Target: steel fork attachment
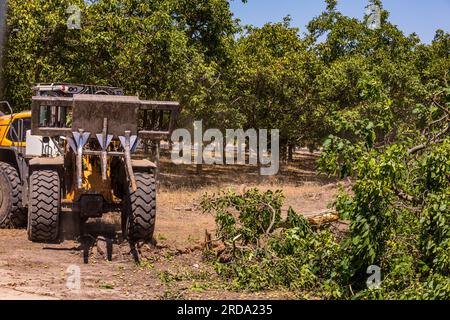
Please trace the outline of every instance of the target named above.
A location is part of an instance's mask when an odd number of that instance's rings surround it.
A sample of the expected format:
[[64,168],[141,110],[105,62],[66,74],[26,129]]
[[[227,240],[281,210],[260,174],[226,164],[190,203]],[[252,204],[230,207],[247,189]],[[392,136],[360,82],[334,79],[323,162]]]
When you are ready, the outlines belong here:
[[113,138],[113,135],[107,133],[108,119],[104,117],[103,122],[103,126],[102,133],[95,134],[102,151],[86,150],[84,148],[89,139],[91,134],[90,132],[86,132],[82,129],[78,129],[78,132],[72,132],[73,137],[69,137],[68,141],[70,146],[76,155],[77,188],[82,190],[83,164],[82,162],[83,154],[90,155],[100,155],[101,163],[102,181],[107,181],[107,156],[121,156],[124,158],[126,171],[133,192],[137,191],[136,181],[132,165],[131,155],[135,150],[137,146],[137,135],[131,135],[131,131],[127,130],[124,132],[124,136],[120,136],[118,137],[125,152],[108,152],[108,148]]
[[107,180],[107,149],[111,142],[114,135],[108,134],[107,133],[108,118],[104,118],[103,121],[103,126],[102,133],[100,134],[96,134],[97,139],[99,142],[101,149],[101,162],[102,180],[105,181]]
[[77,185],[78,189],[81,189],[82,187],[83,165],[82,161],[83,153],[83,148],[87,142],[90,136],[90,132],[84,132],[84,130],[79,128],[78,132],[73,132],[73,138],[69,138],[69,143],[71,147],[74,151],[76,155],[76,161]]
[[129,130],[125,131],[125,136],[119,136],[119,137],[121,144],[124,149],[124,154],[127,174],[131,184],[132,191],[135,192],[137,189],[135,177],[132,166],[131,157],[131,153],[135,148],[137,144],[137,136],[133,135],[132,136]]

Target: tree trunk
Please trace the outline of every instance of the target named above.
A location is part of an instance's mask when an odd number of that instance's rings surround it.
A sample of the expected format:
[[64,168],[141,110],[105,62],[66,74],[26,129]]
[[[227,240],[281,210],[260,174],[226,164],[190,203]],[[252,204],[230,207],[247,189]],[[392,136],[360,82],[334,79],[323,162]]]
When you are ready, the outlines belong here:
[[293,160],[293,158],[294,146],[290,145],[288,147],[288,162],[292,162]]
[[4,72],[5,60],[7,40],[7,27],[6,23],[7,15],[7,10],[8,6],[7,4],[7,0],[0,0],[0,100],[4,100],[4,93],[5,83]]
[[198,175],[202,175],[203,171],[203,163],[201,164],[197,164],[196,167],[196,174]]
[[262,167],[260,153],[261,148],[260,143],[260,137],[258,133],[257,136],[257,148],[256,152],[257,166],[258,173],[257,175],[258,179],[258,183],[262,183],[263,181],[263,177],[261,174],[261,169]]

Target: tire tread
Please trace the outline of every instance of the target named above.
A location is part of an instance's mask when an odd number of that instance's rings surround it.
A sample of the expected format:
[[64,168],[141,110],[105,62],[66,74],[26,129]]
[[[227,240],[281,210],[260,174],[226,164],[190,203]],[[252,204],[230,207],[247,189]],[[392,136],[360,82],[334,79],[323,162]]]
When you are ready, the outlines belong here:
[[4,176],[8,182],[11,193],[11,202],[9,211],[1,222],[0,220],[0,228],[13,227],[22,227],[26,222],[26,215],[22,206],[22,186],[21,181],[19,175],[17,171],[11,164],[4,162],[0,162],[0,171]]
[[153,173],[137,172],[135,174],[137,190],[134,193],[131,189],[131,186],[129,187],[127,203],[128,209],[127,207],[128,221],[127,236],[130,241],[148,241],[152,239],[154,231],[156,215],[156,185]]
[[56,170],[37,170],[32,173],[30,179],[30,188],[28,234],[29,239],[34,242],[53,242],[58,238],[59,224],[60,193],[59,189],[60,185],[59,176]]

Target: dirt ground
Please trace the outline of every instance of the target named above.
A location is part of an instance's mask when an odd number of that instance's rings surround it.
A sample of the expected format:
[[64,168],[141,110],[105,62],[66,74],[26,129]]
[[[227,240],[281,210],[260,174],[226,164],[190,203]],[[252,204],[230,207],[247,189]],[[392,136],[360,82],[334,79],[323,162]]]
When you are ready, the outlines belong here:
[[[306,215],[327,208],[337,191],[337,182],[315,173],[314,163],[315,155],[304,153],[296,155],[296,160],[288,165],[284,164],[278,176],[261,178],[257,174],[257,168],[250,166],[204,166],[202,174],[198,176],[195,166],[174,166],[167,160],[162,162],[157,204],[157,225],[155,233],[156,246],[145,245],[140,248],[141,265],[137,265],[126,242],[115,242],[112,247],[112,262],[106,259],[107,244],[101,239],[88,250],[78,242],[69,241],[54,245],[30,243],[27,239],[26,230],[0,230],[0,299],[224,299],[285,299],[294,298],[293,293],[276,291],[254,293],[250,292],[236,292],[229,290],[227,284],[216,276],[210,264],[203,260],[202,247],[205,231],[214,232],[214,217],[202,213],[199,207],[200,198],[206,192],[210,194],[228,188],[237,191],[256,186],[263,189],[283,189],[286,199],[284,210],[291,206],[297,211]],[[100,221],[91,222],[89,230],[104,230],[105,225],[119,231],[121,223],[116,215],[108,215]],[[77,268],[80,272],[80,289],[73,285]],[[88,264],[84,263],[85,253],[89,253]]]

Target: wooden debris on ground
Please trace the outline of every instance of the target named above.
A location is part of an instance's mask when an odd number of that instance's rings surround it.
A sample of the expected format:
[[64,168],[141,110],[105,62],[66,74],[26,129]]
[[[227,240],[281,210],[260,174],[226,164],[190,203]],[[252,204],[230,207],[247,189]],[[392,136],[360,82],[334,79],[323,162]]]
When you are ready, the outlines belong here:
[[[340,219],[339,215],[337,211],[332,209],[327,209],[325,210],[308,213],[304,215],[310,224],[317,226],[321,226],[327,224],[339,221]],[[226,250],[226,245],[217,239],[212,239],[212,235],[205,229],[205,239],[203,243],[203,249],[207,251],[213,251],[216,257],[219,259]]]
[[335,210],[327,209],[328,210],[324,210],[316,212],[309,213],[305,216],[306,218],[311,224],[316,225],[321,225],[339,221],[339,215]]

